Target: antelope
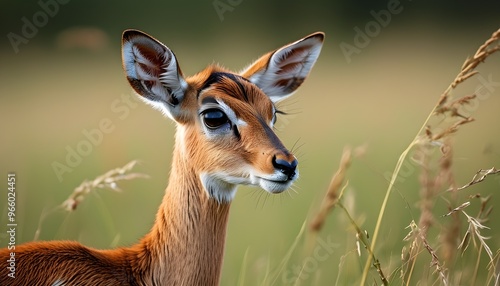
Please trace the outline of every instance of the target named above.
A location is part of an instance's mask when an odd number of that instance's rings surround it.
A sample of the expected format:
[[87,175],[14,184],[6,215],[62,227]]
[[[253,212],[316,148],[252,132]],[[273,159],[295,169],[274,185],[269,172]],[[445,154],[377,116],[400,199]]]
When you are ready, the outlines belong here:
[[[297,159],[282,143],[273,130],[277,115],[276,103],[290,96],[303,82],[310,72],[320,53],[324,37],[323,32],[317,32],[262,56],[241,72],[234,73],[214,63],[192,77],[184,77],[174,53],[166,46],[154,38],[138,30],[125,30],[122,37],[122,60],[128,82],[140,97],[176,123],[175,142],[168,185],[151,230],[136,245],[108,250],[99,250],[71,241],[30,242],[16,246],[15,250],[1,249],[0,285],[218,285],[220,278],[229,211],[238,185],[255,185],[272,194],[282,193],[298,179]],[[15,259],[15,278],[9,277],[8,261],[12,254]]]

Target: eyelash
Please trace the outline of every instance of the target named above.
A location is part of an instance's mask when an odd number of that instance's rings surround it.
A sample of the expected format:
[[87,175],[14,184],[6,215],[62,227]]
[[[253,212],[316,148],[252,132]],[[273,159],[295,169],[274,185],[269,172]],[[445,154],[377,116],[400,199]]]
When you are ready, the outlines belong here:
[[287,113],[278,109],[275,108],[274,117],[273,115],[272,124],[274,125],[276,123],[278,115],[287,115]]

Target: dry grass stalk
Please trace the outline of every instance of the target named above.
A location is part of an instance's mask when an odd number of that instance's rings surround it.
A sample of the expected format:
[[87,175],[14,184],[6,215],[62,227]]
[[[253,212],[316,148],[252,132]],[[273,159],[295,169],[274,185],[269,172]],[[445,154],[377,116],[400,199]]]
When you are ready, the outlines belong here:
[[431,256],[431,267],[435,267],[435,270],[438,274],[440,279],[443,284],[444,285],[448,285],[448,279],[446,273],[445,275],[446,269],[447,268],[444,268],[440,262],[438,257],[436,253],[430,245],[427,240],[426,237],[425,238],[421,232],[420,233],[420,238],[425,248]]
[[473,95],[465,96],[457,99],[453,101],[446,105],[444,105],[440,107],[436,110],[436,114],[449,114],[453,117],[460,117],[465,119],[469,118],[465,116],[460,113],[459,110],[463,105],[471,104],[472,100],[476,98],[477,97],[474,93]]
[[[419,203],[420,213],[420,217],[417,225],[418,229],[418,235],[427,240],[428,231],[436,224],[436,219],[434,216],[434,211],[436,200],[443,186],[448,185],[455,185],[452,170],[451,171],[453,154],[451,144],[449,140],[440,143],[441,155],[439,159],[439,169],[436,175],[431,171],[435,169],[431,151],[434,147],[431,140],[428,136],[429,140],[426,144],[421,144],[418,154],[419,159],[418,161],[421,168],[420,181],[420,199]],[[449,226],[444,225],[441,229],[441,237],[442,242],[440,249],[445,261],[451,261],[455,254],[458,243],[456,237],[460,236],[460,222],[458,217],[454,216],[452,221]],[[420,253],[422,244],[418,243],[416,239],[410,244],[408,255],[403,261],[407,266],[407,270],[403,267],[401,272],[403,281],[409,281],[413,272],[418,254]],[[428,128],[428,134],[431,132]]]
[[464,211],[460,211],[466,216],[469,226],[467,231],[459,247],[461,250],[466,251],[472,239],[474,246],[477,246],[476,238],[478,239],[481,245],[485,250],[490,258],[491,261],[493,261],[493,255],[491,250],[485,241],[490,238],[488,237],[482,236],[480,232],[483,229],[489,229],[489,227],[483,225],[480,221],[480,219],[470,216]]
[[[490,269],[494,271],[494,273],[500,273],[500,249],[498,249],[495,255],[495,262],[496,263],[489,265]],[[488,282],[488,286],[490,283],[492,278],[495,281],[493,285],[500,285],[500,275],[497,274],[496,277],[492,275]]]
[[345,147],[340,161],[339,167],[337,171],[333,176],[330,183],[326,193],[325,197],[322,202],[321,206],[318,212],[312,221],[310,226],[311,230],[316,231],[316,232],[321,230],[329,213],[338,201],[339,196],[339,192],[343,184],[345,177],[346,172],[350,165],[351,161],[351,150],[349,147]]
[[91,181],[85,180],[77,187],[73,191],[65,201],[55,208],[41,214],[35,235],[33,240],[37,241],[41,233],[43,221],[50,215],[56,211],[62,209],[69,212],[74,211],[87,195],[98,189],[105,189],[107,188],[117,192],[121,192],[121,190],[118,186],[118,181],[130,180],[138,178],[149,178],[149,175],[138,173],[129,173],[138,162],[139,161],[134,160],[119,168],[113,169],[98,177]]
[[403,241],[409,241],[411,242],[408,248],[408,251],[406,251],[406,246],[403,247],[401,254],[402,265],[401,267],[400,276],[402,280],[402,285],[410,285],[411,278],[413,273],[417,257],[421,253],[419,242],[417,230],[418,230],[418,225],[412,220],[406,229],[410,228],[410,232],[403,238]]
[[[417,154],[418,161],[421,171],[419,178],[420,186],[420,202],[419,200],[420,217],[417,225],[413,220],[409,226],[411,229],[410,233],[404,238],[404,241],[409,241],[411,236],[415,236],[418,227],[418,235],[427,238],[427,231],[435,224],[435,220],[433,212],[437,190],[439,187],[439,176],[435,176],[432,174],[431,165],[432,160],[431,155],[431,151],[433,147],[431,144],[421,144]],[[401,278],[405,281],[409,282],[411,279],[418,255],[421,251],[421,245],[415,237],[409,247],[409,251],[406,258],[403,261],[407,268],[402,267]],[[431,134],[431,130],[427,128],[426,134]],[[452,164],[443,164],[446,169]],[[448,150],[448,148],[443,148],[443,150]]]
[[441,217],[444,217],[449,216],[457,212],[459,212],[466,208],[467,207],[471,205],[470,201],[466,201],[468,202],[465,202],[459,206],[453,209],[449,212],[446,214]]
[[339,198],[339,194],[343,184],[346,176],[346,172],[350,165],[353,157],[353,153],[355,157],[361,156],[366,151],[366,146],[361,146],[356,148],[352,151],[350,147],[345,147],[342,155],[338,169],[332,178],[321,206],[318,212],[313,219],[310,225],[311,230],[317,232],[321,230],[329,213],[336,204]]
[[[463,116],[460,112],[460,107],[471,102],[476,96],[472,95],[465,96],[457,100],[451,101],[451,91],[456,88],[459,84],[478,73],[475,69],[492,54],[500,50],[500,28],[492,34],[492,35],[484,44],[480,46],[474,55],[466,60],[457,76],[442,94],[420,129],[417,133],[414,139],[402,153],[399,158],[392,175],[383,201],[380,209],[372,240],[371,249],[375,248],[384,213],[386,209],[389,196],[399,175],[402,166],[412,148],[417,145],[444,146],[443,140],[459,130],[459,128],[465,124],[472,122],[474,118]],[[433,131],[429,124],[430,119],[436,115],[443,115],[459,119],[451,125],[437,132]],[[448,162],[443,162],[441,166],[442,175],[438,180],[452,182],[451,169],[451,160]],[[361,284],[365,285],[372,260],[371,255],[367,259],[362,275]],[[457,232],[459,220],[455,219],[455,225],[452,232]],[[446,156],[443,156],[443,161],[447,161]],[[453,238],[445,240],[453,242]],[[452,184],[452,189],[456,189]],[[425,220],[426,223],[430,220]],[[447,173],[442,171],[449,171]]]
[[121,189],[119,188],[117,182],[127,180],[132,180],[138,178],[149,178],[149,176],[145,174],[137,173],[129,173],[138,162],[139,161],[133,160],[124,166],[120,168],[113,169],[98,177],[91,181],[86,180],[81,183],[61,205],[62,208],[67,211],[74,211],[77,207],[89,193],[98,189],[110,189],[117,192],[121,192]]
[[482,45],[479,48],[474,55],[466,60],[457,76],[443,93],[434,109],[434,115],[444,115],[448,114],[450,118],[459,118],[461,119],[433,136],[428,126],[426,129],[426,135],[434,142],[458,131],[459,127],[475,120],[473,118],[462,115],[459,110],[463,106],[470,103],[477,97],[475,94],[464,96],[455,100],[451,101],[451,91],[457,87],[461,83],[479,73],[475,70],[479,64],[485,61],[488,56],[500,50],[500,29],[493,33],[491,37]]
[[[462,222],[459,215],[458,210],[466,208],[469,204],[462,204],[459,206],[454,208],[455,211],[451,211],[446,215],[451,217],[451,220],[447,223],[442,223],[440,231],[439,239],[441,243],[439,248],[440,252],[440,257],[453,268],[453,263],[454,259],[458,256],[457,249],[459,242],[460,233],[462,228]],[[453,195],[455,202],[457,199],[456,192]],[[451,206],[448,207],[451,209]]]
[[362,155],[366,152],[366,144],[353,150],[349,147],[345,147],[339,164],[339,168],[333,176],[330,183],[320,209],[314,218],[310,226],[311,230],[315,233],[321,230],[329,213],[330,213],[334,206],[339,206],[345,213],[356,232],[356,243],[358,255],[361,255],[360,244],[362,244],[374,261],[373,265],[376,269],[383,284],[384,285],[390,285],[384,274],[379,261],[375,256],[370,247],[368,235],[366,232],[362,231],[340,200],[344,191],[348,184],[344,182],[346,177],[346,173],[352,161],[352,157],[358,157]]
[[479,64],[485,61],[487,57],[496,52],[500,50],[500,29],[493,33],[491,37],[482,45],[478,49],[474,55],[466,60],[462,66],[460,72],[449,86],[441,96],[439,100],[437,105],[436,112],[439,112],[440,108],[447,102],[450,96],[450,92],[459,84],[478,73],[475,69],[476,69]]
[[453,174],[452,170],[453,160],[453,148],[451,143],[451,139],[447,138],[443,144],[440,149],[442,155],[439,160],[439,173],[436,178],[436,182],[435,186],[436,188],[436,192],[441,191],[445,185],[449,186],[453,189],[456,189],[456,185]]
[[[458,214],[452,213],[450,223],[442,226],[440,235],[442,244],[441,253],[442,258],[447,262],[451,262],[455,257],[457,253],[458,240],[457,239],[460,235],[461,225],[461,221]],[[441,176],[440,175],[441,180],[438,191],[441,191],[446,185],[450,186],[449,189],[453,190],[457,189],[452,170],[453,156],[451,139],[447,138],[444,146],[441,150],[443,154],[440,162]],[[453,125],[452,126],[456,132],[459,126],[472,121],[472,118],[465,118],[460,120]],[[458,204],[458,196],[456,192],[451,193],[451,202],[449,202],[449,209]],[[469,103],[469,98],[464,96],[465,100],[460,99],[456,101],[460,104]],[[461,207],[465,208],[467,206],[463,205],[454,208],[456,209]]]
[[420,189],[420,200],[419,204],[420,212],[420,218],[418,224],[419,228],[425,230],[425,231],[432,227],[435,221],[433,213],[433,208],[435,203],[434,199],[436,192],[436,186],[437,180],[432,176],[430,167],[430,163],[431,157],[427,148],[429,146],[421,146],[419,152],[421,173],[419,179],[421,188]]
[[500,278],[500,272],[497,268],[497,261],[493,255],[491,249],[486,242],[489,238],[481,234],[481,230],[490,228],[484,225],[484,224],[489,221],[489,216],[492,210],[492,206],[487,206],[492,196],[488,196],[484,198],[479,195],[475,195],[470,198],[479,198],[481,203],[479,213],[474,217],[468,215],[463,208],[459,211],[467,218],[468,228],[458,248],[465,252],[468,248],[471,241],[478,251],[478,256],[472,282],[475,282],[478,270],[482,249],[487,253],[489,260],[489,268],[492,274],[493,273],[492,277],[498,282]]
[[439,238],[440,242],[440,248],[439,246],[440,254],[440,258],[447,263],[452,267],[454,259],[458,256],[457,249],[459,242],[460,233],[462,228],[462,223],[460,217],[458,213],[452,213],[450,222],[441,226]]
[[[432,136],[432,141],[435,142],[448,136],[452,134],[456,133],[461,126],[474,121],[475,119],[471,117],[466,117],[468,118],[463,118],[460,120],[456,122],[442,131]],[[458,113],[457,113],[453,116],[462,117],[464,117]]]
[[401,272],[401,276],[403,280],[407,280],[405,285],[409,285],[411,277],[411,271],[413,271],[414,262],[417,256],[421,252],[416,249],[420,249],[421,243],[427,251],[431,256],[431,267],[434,267],[443,285],[448,285],[449,283],[448,278],[446,273],[447,271],[446,269],[440,261],[436,253],[428,241],[425,235],[428,231],[421,229],[413,220],[408,227],[410,231],[407,236],[402,240],[407,241],[411,241],[410,248],[408,252],[408,256],[404,254],[404,249],[402,255],[402,259],[404,264],[411,265],[410,272],[409,276],[403,269]]
[[356,241],[357,251],[359,256],[361,255],[360,244],[362,244],[372,258],[373,264],[378,273],[383,285],[390,285],[381,267],[380,261],[376,258],[374,253],[370,247],[369,239],[368,235],[366,231],[362,231],[340,200],[337,204],[345,213],[356,232]]
[[[491,175],[498,174],[500,173],[500,169],[495,169],[497,168],[493,167],[489,169],[481,169],[478,171],[476,173],[473,177],[471,181],[463,186],[458,188],[457,190],[462,190],[467,188],[471,186],[481,182],[485,180],[487,176]],[[449,192],[451,190],[450,188]]]

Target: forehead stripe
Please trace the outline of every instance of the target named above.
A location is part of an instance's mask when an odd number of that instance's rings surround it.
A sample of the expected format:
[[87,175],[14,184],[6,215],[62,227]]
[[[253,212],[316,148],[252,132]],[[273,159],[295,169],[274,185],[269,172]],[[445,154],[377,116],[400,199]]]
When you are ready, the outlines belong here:
[[[221,83],[221,82],[223,78],[227,78],[233,81],[238,85],[239,91],[244,97],[247,102],[248,100],[248,96],[247,98],[246,90],[244,86],[241,82],[241,80],[243,80],[250,83],[251,82],[247,79],[238,75],[230,73],[222,72],[215,72],[211,74],[210,75],[205,82],[200,90],[200,91],[203,90],[216,83]],[[199,93],[198,91],[198,95],[199,97]]]

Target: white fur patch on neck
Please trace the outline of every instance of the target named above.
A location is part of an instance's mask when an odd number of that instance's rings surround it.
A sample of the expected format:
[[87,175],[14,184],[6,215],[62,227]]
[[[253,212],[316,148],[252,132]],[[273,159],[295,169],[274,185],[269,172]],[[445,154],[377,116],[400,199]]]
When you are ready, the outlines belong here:
[[211,175],[203,172],[200,176],[201,181],[209,197],[214,199],[220,203],[230,203],[234,198],[236,191],[237,185],[229,183],[223,180],[216,175]]

